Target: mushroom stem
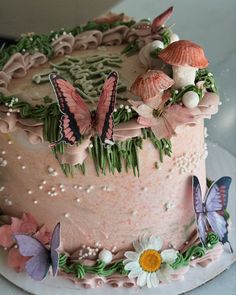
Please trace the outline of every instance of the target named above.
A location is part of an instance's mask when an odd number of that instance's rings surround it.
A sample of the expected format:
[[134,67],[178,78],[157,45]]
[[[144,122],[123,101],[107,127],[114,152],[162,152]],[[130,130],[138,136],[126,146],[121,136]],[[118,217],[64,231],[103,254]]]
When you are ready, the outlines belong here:
[[187,66],[174,66],[174,65],[172,66],[173,72],[173,78],[175,82],[174,86],[172,86],[176,89],[182,88],[188,85],[190,85],[195,84],[195,80],[196,72],[198,69],[193,67]]

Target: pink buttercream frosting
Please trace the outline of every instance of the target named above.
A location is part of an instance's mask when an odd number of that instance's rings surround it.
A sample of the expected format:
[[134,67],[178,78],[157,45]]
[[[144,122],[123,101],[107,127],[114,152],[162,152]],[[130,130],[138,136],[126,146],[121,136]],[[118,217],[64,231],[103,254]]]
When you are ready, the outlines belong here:
[[72,52],[75,40],[74,36],[71,34],[63,34],[52,43],[52,47],[54,51],[54,55],[57,56],[62,56],[66,54],[70,54]]
[[28,139],[31,144],[35,144],[42,143],[43,141],[43,123],[32,119],[22,119],[16,111],[14,112],[9,113],[7,108],[4,106],[0,106],[0,131],[3,133],[8,133],[13,132],[18,128],[22,129],[26,132]]

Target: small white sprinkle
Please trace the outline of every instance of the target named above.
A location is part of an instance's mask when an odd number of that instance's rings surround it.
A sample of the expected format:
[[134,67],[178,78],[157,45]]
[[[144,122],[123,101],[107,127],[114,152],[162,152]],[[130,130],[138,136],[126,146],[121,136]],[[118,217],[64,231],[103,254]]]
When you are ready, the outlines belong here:
[[61,188],[61,192],[65,192],[65,188]]
[[28,190],[28,194],[32,194],[33,193],[32,190]]
[[24,165],[20,167],[24,170],[25,168],[26,170],[26,166]]
[[86,192],[89,193],[92,191],[88,188],[87,190],[86,188]]
[[80,198],[77,198],[76,201],[77,202],[79,203],[80,202]]
[[114,112],[118,112],[117,111],[116,107],[113,112],[116,113]]
[[58,43],[61,45],[64,43],[61,41]]
[[1,162],[0,160],[0,166],[5,167],[7,166],[7,161],[6,160],[2,160]]
[[118,107],[120,107],[120,109],[124,107],[124,105],[122,104]]
[[70,214],[69,216],[69,213],[66,213],[64,214],[65,218],[69,218]]
[[84,188],[81,186],[79,186],[78,189],[81,190]]
[[93,148],[93,144],[92,143],[88,146],[91,148]]
[[126,104],[125,109],[128,110],[129,108],[128,104],[127,106]]
[[145,192],[148,190],[147,187],[143,187],[142,190]]
[[38,204],[38,200],[34,200],[33,202],[34,204]]
[[53,186],[52,188],[51,186],[51,190],[54,191],[57,189]]
[[9,146],[10,145],[13,143],[10,139],[8,142]]
[[17,243],[16,245],[15,243],[14,248],[17,249],[18,247]]
[[6,188],[4,186],[0,186],[0,192],[1,192]]
[[48,191],[48,195],[51,195],[52,194],[51,191]]
[[19,154],[17,157],[18,160],[21,160],[22,158]]
[[136,216],[138,212],[135,210],[133,212],[132,210],[132,215],[135,216]]
[[117,248],[118,247],[114,246],[111,251],[113,254],[116,250]]
[[8,206],[12,206],[12,201],[8,199],[5,199],[5,204]]
[[45,185],[47,183],[46,180],[43,180],[42,183],[43,184]]
[[54,169],[52,167],[48,167],[48,172],[50,173],[54,172]]
[[4,149],[1,153],[3,154],[1,155],[5,155],[6,153],[6,151]]
[[75,189],[78,189],[78,185],[73,185],[74,190]]
[[52,176],[57,176],[58,174],[58,172],[54,171],[52,174]]
[[61,184],[60,183],[59,188],[64,188],[64,186],[65,185]]
[[41,184],[39,187],[39,190],[43,190],[43,186]]
[[222,101],[221,102],[220,100],[219,105],[222,105]]

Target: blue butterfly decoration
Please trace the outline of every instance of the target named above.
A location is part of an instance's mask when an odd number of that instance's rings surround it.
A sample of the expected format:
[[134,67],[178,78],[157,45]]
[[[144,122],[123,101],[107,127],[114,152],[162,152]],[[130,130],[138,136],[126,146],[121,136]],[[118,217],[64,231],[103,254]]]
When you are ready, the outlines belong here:
[[201,188],[199,180],[195,175],[192,179],[193,191],[193,200],[198,232],[201,243],[204,245],[206,244],[207,232],[210,229],[218,235],[219,239],[222,244],[228,243],[230,247],[231,253],[233,250],[228,239],[228,223],[225,215],[225,211],[227,207],[228,201],[228,193],[229,189],[232,179],[227,176],[222,177],[213,183],[209,189],[204,200],[203,201],[202,195]]

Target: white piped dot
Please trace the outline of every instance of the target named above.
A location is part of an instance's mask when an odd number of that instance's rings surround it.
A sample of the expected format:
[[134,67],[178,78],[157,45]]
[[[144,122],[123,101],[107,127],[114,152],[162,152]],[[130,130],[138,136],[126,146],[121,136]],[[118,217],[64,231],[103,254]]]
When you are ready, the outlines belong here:
[[0,192],[1,192],[6,188],[4,186],[0,186]]
[[25,168],[26,170],[26,166],[24,165],[20,167],[24,170]]
[[33,202],[34,204],[38,204],[38,200],[34,200]]
[[11,145],[13,142],[10,140],[8,140],[8,144]]
[[28,190],[28,194],[32,194],[33,193],[32,190]]
[[19,154],[17,157],[18,160],[21,160],[22,158]]
[[65,218],[69,218],[70,214],[69,216],[69,213],[65,213],[64,216]]

